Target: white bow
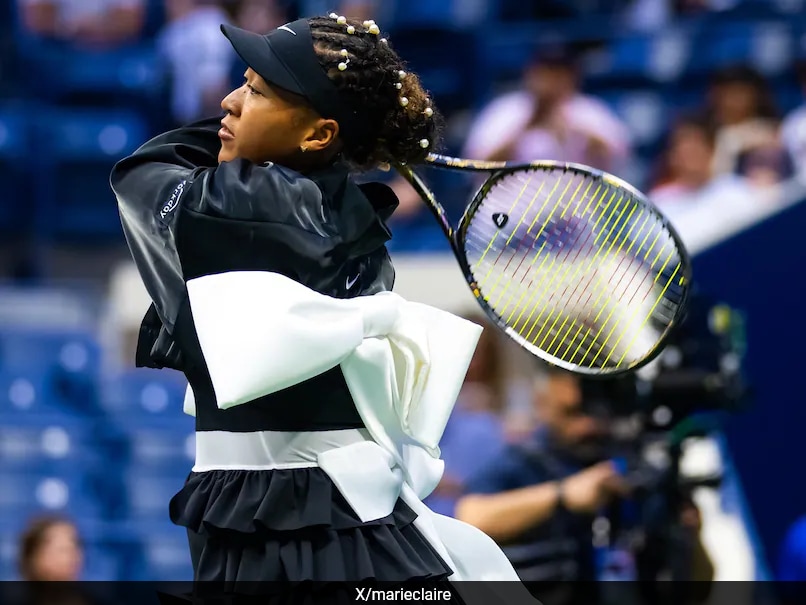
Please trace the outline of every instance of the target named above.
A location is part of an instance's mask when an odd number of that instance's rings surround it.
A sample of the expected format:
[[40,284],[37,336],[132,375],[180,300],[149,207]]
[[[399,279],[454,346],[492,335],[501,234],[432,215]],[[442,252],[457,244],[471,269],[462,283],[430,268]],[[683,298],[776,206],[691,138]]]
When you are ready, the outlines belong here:
[[[406,300],[391,292],[350,299],[335,299],[313,291],[281,275],[267,272],[230,272],[191,280],[187,284],[193,320],[219,407],[226,410],[301,382],[340,365],[355,405],[373,441],[330,450],[319,455],[319,464],[364,522],[390,514],[399,496],[419,514],[415,524],[455,571],[452,580],[518,580],[509,562],[489,537],[469,525],[433,513],[421,501],[437,486],[444,469],[438,446],[482,331],[480,326],[439,309]],[[195,413],[192,391],[188,390],[184,410]],[[531,602],[524,590],[512,588],[523,598]]]

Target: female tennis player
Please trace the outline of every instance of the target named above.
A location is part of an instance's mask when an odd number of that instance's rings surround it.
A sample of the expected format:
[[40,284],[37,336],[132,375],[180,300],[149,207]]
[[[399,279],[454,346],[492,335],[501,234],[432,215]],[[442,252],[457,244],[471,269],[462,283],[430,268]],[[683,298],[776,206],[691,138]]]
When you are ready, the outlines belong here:
[[[291,22],[263,36],[225,25],[221,28],[248,67],[243,85],[223,99],[224,119],[205,121],[158,136],[116,165],[111,178],[128,244],[153,302],[142,324],[136,364],[181,370],[190,382],[184,408],[196,418],[196,463],[183,489],[170,501],[171,520],[187,528],[195,579],[207,581],[518,580],[509,562],[487,536],[467,525],[433,513],[421,503],[443,474],[437,446],[481,332],[475,324],[427,306],[407,302],[391,292],[394,273],[384,244],[391,237],[385,223],[398,202],[389,188],[380,184],[355,185],[350,172],[392,163],[421,161],[439,140],[438,114],[425,91],[372,21],[358,22],[334,15]],[[476,587],[466,601],[491,599]]]

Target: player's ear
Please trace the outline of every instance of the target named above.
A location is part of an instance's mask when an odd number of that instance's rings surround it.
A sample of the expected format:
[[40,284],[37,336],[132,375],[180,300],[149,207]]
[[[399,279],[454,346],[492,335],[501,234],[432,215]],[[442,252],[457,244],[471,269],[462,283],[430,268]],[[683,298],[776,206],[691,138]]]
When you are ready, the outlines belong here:
[[306,134],[302,144],[309,152],[323,151],[330,148],[335,145],[338,139],[339,129],[338,122],[332,119],[317,118],[311,125]]

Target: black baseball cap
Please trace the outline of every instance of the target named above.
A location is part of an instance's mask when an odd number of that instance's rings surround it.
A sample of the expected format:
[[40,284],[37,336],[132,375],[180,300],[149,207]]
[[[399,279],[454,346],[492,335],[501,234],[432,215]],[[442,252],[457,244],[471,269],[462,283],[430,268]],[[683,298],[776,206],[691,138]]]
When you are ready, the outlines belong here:
[[362,120],[357,107],[353,107],[339,92],[322,67],[315,52],[310,26],[307,19],[301,19],[279,27],[264,36],[227,24],[222,25],[221,29],[243,61],[268,83],[305,98],[322,118],[335,119],[339,124],[341,136],[350,144],[360,143],[369,135],[367,120]]

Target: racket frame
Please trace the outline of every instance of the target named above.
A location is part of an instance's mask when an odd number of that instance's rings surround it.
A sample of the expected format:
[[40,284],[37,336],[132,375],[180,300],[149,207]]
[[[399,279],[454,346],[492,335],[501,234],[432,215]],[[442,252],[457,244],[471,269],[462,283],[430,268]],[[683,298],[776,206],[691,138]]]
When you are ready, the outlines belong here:
[[[650,363],[661,353],[666,342],[679,328],[686,316],[692,281],[692,265],[690,256],[677,231],[670,222],[643,193],[622,179],[605,171],[576,163],[541,160],[524,163],[480,161],[429,153],[424,164],[441,169],[491,173],[474,195],[454,229],[444,208],[419,174],[409,164],[395,167],[408,181],[427,205],[448,240],[472,294],[490,320],[520,346],[539,358],[557,367],[593,378],[609,378],[632,372]],[[463,243],[471,221],[482,205],[489,191],[503,178],[512,173],[529,169],[545,169],[571,171],[600,179],[607,184],[624,189],[642,203],[654,211],[663,226],[671,236],[678,250],[682,267],[681,282],[685,287],[676,313],[651,351],[641,359],[622,367],[605,370],[569,363],[542,350],[512,329],[486,302],[474,277],[465,253]]]

